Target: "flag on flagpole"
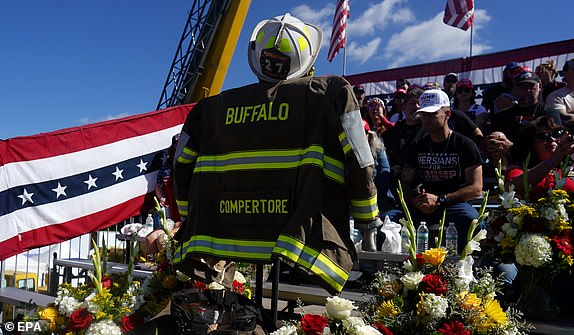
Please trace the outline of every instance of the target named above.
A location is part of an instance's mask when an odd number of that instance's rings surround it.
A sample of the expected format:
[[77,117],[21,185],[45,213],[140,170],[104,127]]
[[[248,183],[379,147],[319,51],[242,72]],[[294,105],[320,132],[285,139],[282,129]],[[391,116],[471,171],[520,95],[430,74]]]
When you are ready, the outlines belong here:
[[333,25],[328,56],[328,60],[330,63],[337,54],[340,48],[344,48],[346,43],[346,27],[347,19],[350,14],[350,9],[348,0],[339,0],[336,8],[333,20]]
[[459,28],[466,31],[472,24],[474,20],[474,0],[447,0],[445,11],[443,19],[443,22],[448,25]]
[[152,198],[155,189],[157,173],[166,157],[166,153],[171,144],[172,136],[179,132],[192,105],[183,105],[144,114],[31,136],[13,138],[0,141],[0,261],[32,248],[58,243],[77,236],[104,228],[139,214]]

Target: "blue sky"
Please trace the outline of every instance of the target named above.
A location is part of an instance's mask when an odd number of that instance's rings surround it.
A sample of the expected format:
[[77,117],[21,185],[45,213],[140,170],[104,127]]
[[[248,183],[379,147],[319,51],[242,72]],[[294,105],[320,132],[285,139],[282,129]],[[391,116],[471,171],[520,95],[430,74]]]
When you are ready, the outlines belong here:
[[[31,135],[154,110],[156,106],[191,5],[192,0],[102,0],[98,1],[76,0],[19,0],[0,3],[0,113],[3,121],[0,125],[0,138]],[[446,0],[423,1],[419,0],[350,0],[351,15],[348,27],[347,75],[459,57],[468,56],[470,31],[465,32],[442,24],[442,16]],[[572,29],[563,8],[568,1],[552,1],[547,3],[531,0],[477,1],[473,41],[473,55],[481,54],[573,38]],[[327,63],[327,50],[336,0],[295,1],[253,0],[224,84],[224,89],[255,82],[246,60],[246,45],[253,26],[262,19],[288,12],[304,21],[319,25],[324,31],[324,44],[316,64],[317,74],[343,74],[343,50],[331,63]]]

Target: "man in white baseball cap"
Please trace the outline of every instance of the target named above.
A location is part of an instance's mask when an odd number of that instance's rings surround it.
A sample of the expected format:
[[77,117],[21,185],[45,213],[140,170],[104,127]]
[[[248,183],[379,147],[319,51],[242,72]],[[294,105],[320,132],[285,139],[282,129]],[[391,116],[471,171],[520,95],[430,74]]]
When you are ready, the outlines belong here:
[[441,219],[443,211],[446,210],[446,222],[454,222],[458,232],[458,253],[464,248],[467,242],[467,234],[471,221],[477,217],[479,213],[467,202],[480,196],[482,191],[482,160],[477,146],[472,140],[450,129],[448,123],[451,113],[449,98],[445,92],[436,89],[426,91],[420,96],[418,113],[420,113],[423,128],[427,131],[427,135],[409,147],[401,178],[407,197],[406,201],[413,206],[412,214],[416,224],[421,221],[426,221],[431,227]]

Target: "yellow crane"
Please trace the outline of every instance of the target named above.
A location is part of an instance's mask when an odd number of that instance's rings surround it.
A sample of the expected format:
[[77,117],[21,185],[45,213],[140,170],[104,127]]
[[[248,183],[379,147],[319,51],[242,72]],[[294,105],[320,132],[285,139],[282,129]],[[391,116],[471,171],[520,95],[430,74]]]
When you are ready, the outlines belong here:
[[195,1],[191,10],[165,83],[157,109],[198,101],[202,98],[216,94],[220,92],[244,22],[251,0],[217,0],[205,1]]

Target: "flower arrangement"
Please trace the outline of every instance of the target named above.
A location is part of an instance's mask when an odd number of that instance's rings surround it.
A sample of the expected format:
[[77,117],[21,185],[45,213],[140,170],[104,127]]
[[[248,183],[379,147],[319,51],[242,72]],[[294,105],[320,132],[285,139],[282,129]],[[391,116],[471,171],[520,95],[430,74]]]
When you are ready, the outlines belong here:
[[[59,286],[55,304],[39,308],[36,315],[29,316],[29,319],[37,320],[46,326],[42,330],[46,333],[83,334],[87,335],[106,334],[112,335],[125,333],[143,323],[143,318],[136,312],[143,302],[139,282],[132,279],[131,272],[133,268],[133,257],[128,267],[128,272],[121,275],[111,275],[107,273],[106,245],[102,246],[105,251],[101,253],[95,242],[92,241],[94,253],[92,259],[94,271],[89,273],[91,282],[75,287],[66,283]],[[130,242],[130,246],[135,256],[134,244]]]
[[[402,188],[399,183],[399,196],[407,218],[401,221],[409,233],[409,257],[400,268],[396,267],[376,273],[373,282],[368,286],[369,296],[368,300],[361,304],[361,313],[368,322],[378,325],[383,334],[422,334],[466,335],[477,334],[525,334],[531,327],[520,320],[521,312],[513,308],[503,309],[497,298],[502,283],[500,279],[493,277],[489,269],[473,269],[473,259],[471,255],[474,251],[480,251],[480,241],[486,237],[486,231],[482,230],[475,234],[480,221],[484,220],[489,214],[485,212],[486,196],[479,212],[479,217],[472,222],[468,235],[468,243],[457,262],[445,262],[447,251],[443,248],[435,248],[417,254],[413,223],[403,198]],[[442,238],[443,218],[440,224],[437,246]]]
[[202,290],[220,290],[227,289],[245,296],[251,298],[251,290],[248,279],[239,271],[235,271],[231,287],[227,288],[222,285],[222,282],[215,281],[207,284],[198,280],[194,280],[182,273],[175,270],[172,263],[173,253],[177,246],[177,241],[172,238],[173,221],[166,218],[165,212],[159,203],[156,198],[156,210],[160,217],[160,223],[164,232],[162,244],[163,246],[154,259],[155,263],[155,268],[151,276],[147,277],[142,286],[142,291],[145,301],[139,310],[142,315],[147,318],[152,318],[162,311],[169,303],[173,294],[184,289],[193,288],[198,288]]
[[327,298],[326,306],[326,312],[324,315],[312,314],[303,314],[300,321],[296,322],[289,322],[270,335],[316,335],[327,334],[342,335],[346,334],[357,335],[369,335],[384,334],[376,327],[381,327],[380,330],[385,328],[381,325],[370,325],[361,317],[353,314],[357,308],[352,301],[335,296]]
[[[75,287],[66,283],[59,286],[55,304],[45,307],[38,307],[37,311],[27,316],[28,321],[38,321],[42,326],[42,333],[57,333],[91,335],[120,335],[135,329],[167,307],[173,294],[181,289],[197,287],[202,290],[222,290],[227,288],[217,282],[207,284],[191,279],[173,268],[171,260],[177,242],[170,236],[173,223],[168,221],[156,198],[156,208],[159,214],[162,228],[166,234],[162,249],[155,258],[155,271],[142,283],[133,279],[132,273],[138,252],[133,236],[139,229],[133,230],[129,245],[131,257],[126,273],[110,275],[107,271],[107,249],[105,243],[100,251],[95,242],[92,242],[94,249],[92,260],[95,271],[89,273],[91,282]],[[240,272],[236,270],[232,286],[228,289],[250,298],[251,292],[248,281]]]
[[[489,221],[492,231],[490,238],[497,257],[506,263],[517,263],[518,265],[544,269],[549,271],[556,272],[563,270],[572,270],[574,266],[574,258],[571,233],[572,225],[570,218],[574,216],[574,207],[568,193],[560,189],[553,189],[549,191],[547,196],[531,203],[517,198],[512,185],[506,191],[504,185],[504,178],[498,168],[497,175],[499,185],[501,205],[493,213]],[[557,183],[558,188],[563,183]],[[523,179],[528,180],[527,175]]]

